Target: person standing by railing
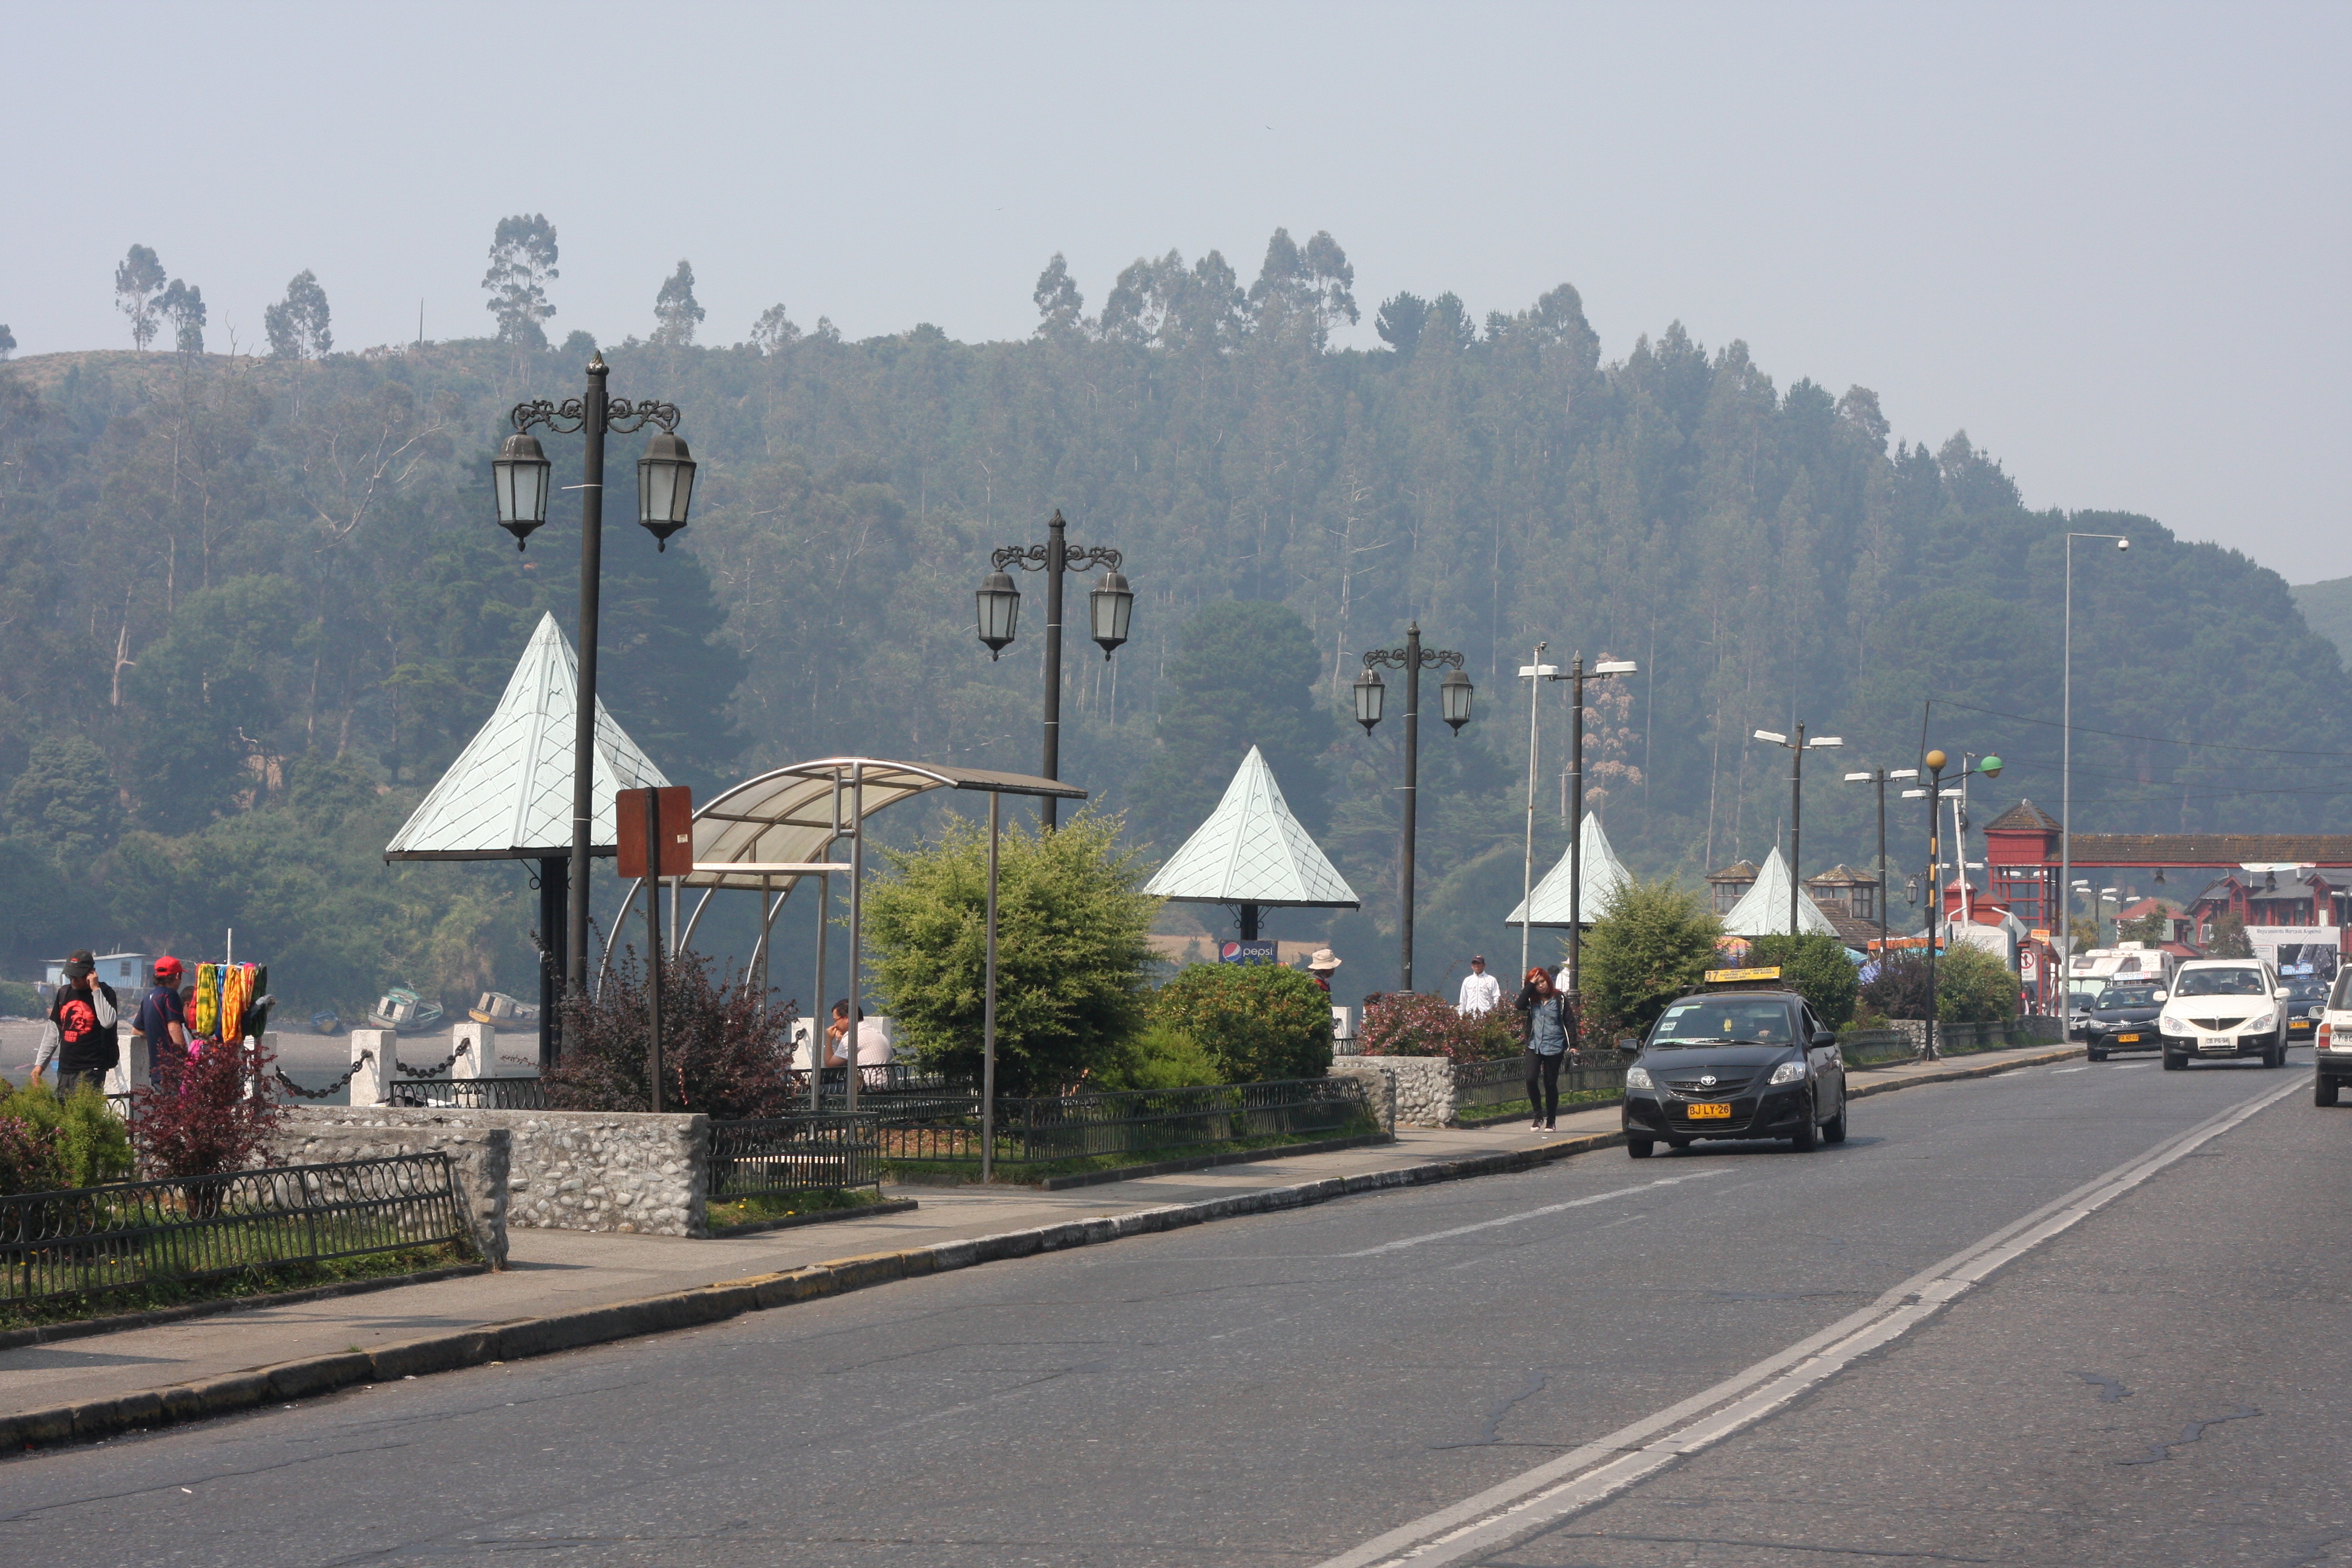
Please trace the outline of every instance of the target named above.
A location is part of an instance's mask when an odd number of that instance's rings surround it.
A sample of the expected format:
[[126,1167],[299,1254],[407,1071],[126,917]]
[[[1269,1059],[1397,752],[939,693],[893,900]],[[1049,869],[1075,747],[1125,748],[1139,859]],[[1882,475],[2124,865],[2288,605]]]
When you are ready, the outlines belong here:
[[64,979],[53,996],[44,1037],[32,1067],[31,1079],[37,1084],[52,1057],[58,1061],[60,1095],[70,1095],[81,1081],[100,1088],[107,1073],[118,1064],[118,997],[110,986],[95,977],[95,954],[85,949],[74,952],[64,967]]
[[177,988],[184,969],[180,960],[167,954],[158,958],[152,967],[153,984],[142,1002],[132,1022],[148,1042],[148,1070],[151,1084],[160,1081],[161,1063],[167,1050],[180,1053],[176,1060],[184,1061],[188,1040],[184,1005]]

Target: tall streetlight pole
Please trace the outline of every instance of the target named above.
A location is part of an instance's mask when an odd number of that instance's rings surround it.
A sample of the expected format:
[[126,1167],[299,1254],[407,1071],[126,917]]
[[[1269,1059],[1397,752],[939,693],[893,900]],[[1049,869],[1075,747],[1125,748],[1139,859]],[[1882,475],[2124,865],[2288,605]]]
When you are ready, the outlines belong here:
[[1638,664],[1633,661],[1602,661],[1587,672],[1580,653],[1574,658],[1570,676],[1572,713],[1571,718],[1570,803],[1569,817],[1570,872],[1570,916],[1569,943],[1569,994],[1580,998],[1582,763],[1585,704],[1584,687],[1587,680],[1638,672]]
[[1549,643],[1541,641],[1536,643],[1530,664],[1518,668],[1518,677],[1528,681],[1529,704],[1528,756],[1523,873],[1522,921],[1522,953],[1518,972],[1523,977],[1528,966],[1532,924],[1533,835],[1538,759],[1538,724],[1540,681],[1559,679],[1559,667],[1541,662]]
[[[584,987],[589,971],[589,867],[593,816],[603,510],[606,433],[632,433],[650,423],[658,427],[638,462],[639,521],[665,551],[667,538],[686,526],[696,469],[685,442],[674,434],[681,414],[671,403],[608,398],[608,367],[598,351],[587,364],[584,395],[558,405],[545,398],[517,405],[509,416],[514,428],[492,465],[499,523],[514,536],[520,552],[546,518],[551,465],[531,428],[544,424],[552,433],[584,435],[578,643],[579,679],[572,776],[572,832],[568,873],[565,967],[558,979],[572,990]],[[542,1031],[542,1068],[552,1065],[561,1046],[551,1026]]]
[[[2129,537],[2086,532],[2069,532],[2065,537],[2065,554],[2062,684],[2062,787],[2059,937],[2062,993],[2072,972],[2071,861],[2071,689],[2072,545],[2076,539],[2112,540],[2119,551],[2128,551]],[[2071,1016],[2070,998],[2067,1016]]]
[[1928,818],[1928,863],[1927,879],[1928,892],[1927,1016],[1923,1059],[1937,1060],[1936,1030],[1937,1005],[1936,969],[1937,942],[1942,910],[1942,893],[1938,868],[1940,858],[1939,838],[1942,772],[1948,760],[1940,748],[1927,752],[1922,760],[1932,780],[1926,792]]
[[1916,769],[1888,770],[1878,767],[1869,771],[1846,773],[1843,776],[1844,782],[1874,783],[1876,795],[1878,904],[1882,961],[1888,952],[1890,938],[1887,877],[1885,785],[1888,781],[1914,781],[1919,776]]
[[1381,666],[1408,670],[1402,817],[1400,857],[1400,991],[1412,991],[1414,850],[1417,807],[1417,759],[1420,673],[1423,668],[1449,667],[1441,685],[1441,716],[1455,733],[1471,719],[1475,687],[1463,669],[1464,655],[1454,650],[1423,649],[1417,620],[1409,624],[1404,647],[1363,652],[1363,669],[1352,686],[1357,719],[1368,734],[1382,717],[1385,684],[1376,671]]
[[1790,936],[1800,935],[1799,910],[1801,893],[1801,760],[1807,749],[1832,749],[1843,747],[1842,738],[1829,735],[1807,741],[1803,723],[1797,724],[1794,739],[1783,733],[1760,730],[1754,731],[1753,738],[1780,745],[1792,752],[1791,785],[1789,922]]
[[[1063,621],[1066,575],[1069,570],[1102,566],[1105,574],[1089,595],[1091,634],[1108,658],[1128,637],[1134,594],[1119,570],[1123,557],[1116,548],[1069,545],[1065,519],[1057,508],[1048,521],[1048,541],[1043,545],[997,547],[992,554],[992,570],[976,591],[977,635],[994,660],[1014,639],[1021,595],[1006,568],[1016,564],[1025,571],[1045,571],[1047,580],[1047,623],[1045,668],[1042,775],[1058,780]],[[1049,832],[1057,826],[1057,801],[1046,796],[1040,803],[1042,826]]]

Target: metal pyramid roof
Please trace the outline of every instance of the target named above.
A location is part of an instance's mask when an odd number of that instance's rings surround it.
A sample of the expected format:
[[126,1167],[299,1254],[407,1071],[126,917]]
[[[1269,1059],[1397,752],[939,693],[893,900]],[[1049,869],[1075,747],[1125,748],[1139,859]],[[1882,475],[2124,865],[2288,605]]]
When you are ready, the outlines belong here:
[[[1579,913],[1587,926],[1601,917],[1609,897],[1631,880],[1629,872],[1614,853],[1597,815],[1586,814],[1581,820],[1582,890]],[[1570,925],[1571,858],[1564,852],[1559,861],[1534,889],[1528,900],[1514,909],[1505,923],[1563,928]],[[1533,906],[1533,919],[1525,919],[1529,901]]]
[[[1758,879],[1722,921],[1727,935],[1748,937],[1788,933],[1790,878],[1788,865],[1775,846],[1759,871]],[[1801,934],[1822,934],[1837,937],[1840,933],[1807,891],[1799,889],[1798,920]]]
[[1213,814],[1145,885],[1145,892],[1174,900],[1281,906],[1358,908],[1360,900],[1289,811],[1281,790],[1257,748],[1253,745]]
[[[575,652],[550,613],[537,626],[495,710],[384,850],[385,859],[542,858],[569,856],[578,677]],[[666,785],[667,780],[598,701],[593,787],[592,848],[610,854],[615,840],[614,797],[617,789]]]

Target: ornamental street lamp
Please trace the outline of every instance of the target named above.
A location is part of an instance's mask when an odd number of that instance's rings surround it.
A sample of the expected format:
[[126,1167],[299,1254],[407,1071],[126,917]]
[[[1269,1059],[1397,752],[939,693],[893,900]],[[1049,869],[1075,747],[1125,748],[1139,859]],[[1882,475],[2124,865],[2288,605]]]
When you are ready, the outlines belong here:
[[1885,813],[1885,784],[1889,780],[1903,781],[1915,780],[1919,776],[1916,769],[1888,770],[1881,767],[1869,771],[1848,773],[1843,775],[1844,782],[1872,782],[1876,785],[1878,903],[1882,961],[1888,952],[1889,931]]
[[[991,650],[992,662],[1014,640],[1021,595],[1007,567],[1046,572],[1048,587],[1042,776],[1058,780],[1064,583],[1067,570],[1104,567],[1104,574],[1089,595],[1089,634],[1108,658],[1129,637],[1134,595],[1119,569],[1123,554],[1114,548],[1069,545],[1064,516],[1057,509],[1048,521],[1049,541],[1042,545],[998,547],[992,554],[992,569],[975,592],[978,639]],[[1041,801],[1041,823],[1050,832],[1057,823],[1057,801],[1048,796]]]
[[[2062,784],[2060,888],[2066,888],[2071,882],[2071,737],[2072,545],[2076,539],[2113,540],[2118,551],[2129,551],[2129,537],[2084,532],[2068,532],[2064,543],[2063,632],[2062,645]],[[2072,975],[2071,894],[2061,901],[2066,907],[2059,933],[2062,977]]]
[[[669,403],[608,398],[608,367],[598,351],[587,364],[584,395],[557,404],[543,398],[518,405],[509,413],[514,429],[492,464],[499,524],[515,536],[519,552],[546,519],[551,465],[531,429],[541,425],[558,434],[583,434],[578,663],[572,791],[572,831],[568,882],[563,891],[565,942],[556,979],[559,984],[583,986],[589,971],[588,877],[592,824],[603,509],[607,432],[632,433],[651,424],[658,427],[639,462],[639,521],[665,551],[667,538],[687,525],[696,468],[686,443],[675,434],[680,411]],[[551,1018],[542,1035],[551,1066],[560,1045]]]
[[1417,620],[1409,625],[1404,647],[1362,653],[1363,671],[1353,684],[1357,720],[1368,733],[1381,719],[1386,689],[1376,667],[1400,668],[1408,671],[1405,719],[1403,805],[1400,862],[1401,944],[1400,990],[1410,993],[1412,986],[1413,887],[1417,790],[1417,760],[1420,674],[1423,668],[1449,668],[1440,685],[1441,716],[1456,735],[1472,716],[1475,687],[1463,669],[1464,657],[1459,651],[1423,648]]
[[1569,936],[1569,992],[1580,996],[1582,755],[1586,705],[1583,689],[1587,680],[1639,672],[1635,661],[1601,661],[1587,671],[1580,654],[1575,657],[1568,679],[1571,683],[1570,852],[1570,918]]
[[1781,745],[1792,752],[1790,832],[1789,922],[1792,938],[1800,933],[1798,915],[1801,889],[1801,761],[1807,749],[1828,749],[1843,747],[1841,737],[1817,737],[1808,742],[1802,722],[1798,723],[1793,742],[1787,734],[1761,730],[1754,731],[1754,739]]

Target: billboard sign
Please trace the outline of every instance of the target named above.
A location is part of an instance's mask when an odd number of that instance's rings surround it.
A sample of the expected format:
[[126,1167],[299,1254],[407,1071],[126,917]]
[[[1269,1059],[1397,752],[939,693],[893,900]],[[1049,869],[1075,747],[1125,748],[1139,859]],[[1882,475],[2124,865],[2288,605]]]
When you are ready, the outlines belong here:
[[1279,962],[1276,942],[1270,940],[1250,940],[1246,941],[1227,941],[1221,944],[1218,961],[1223,963],[1250,964],[1256,963],[1272,964]]
[[2333,979],[2340,964],[2341,928],[2331,926],[2248,926],[2244,929],[2254,956],[2273,962],[2282,979]]

